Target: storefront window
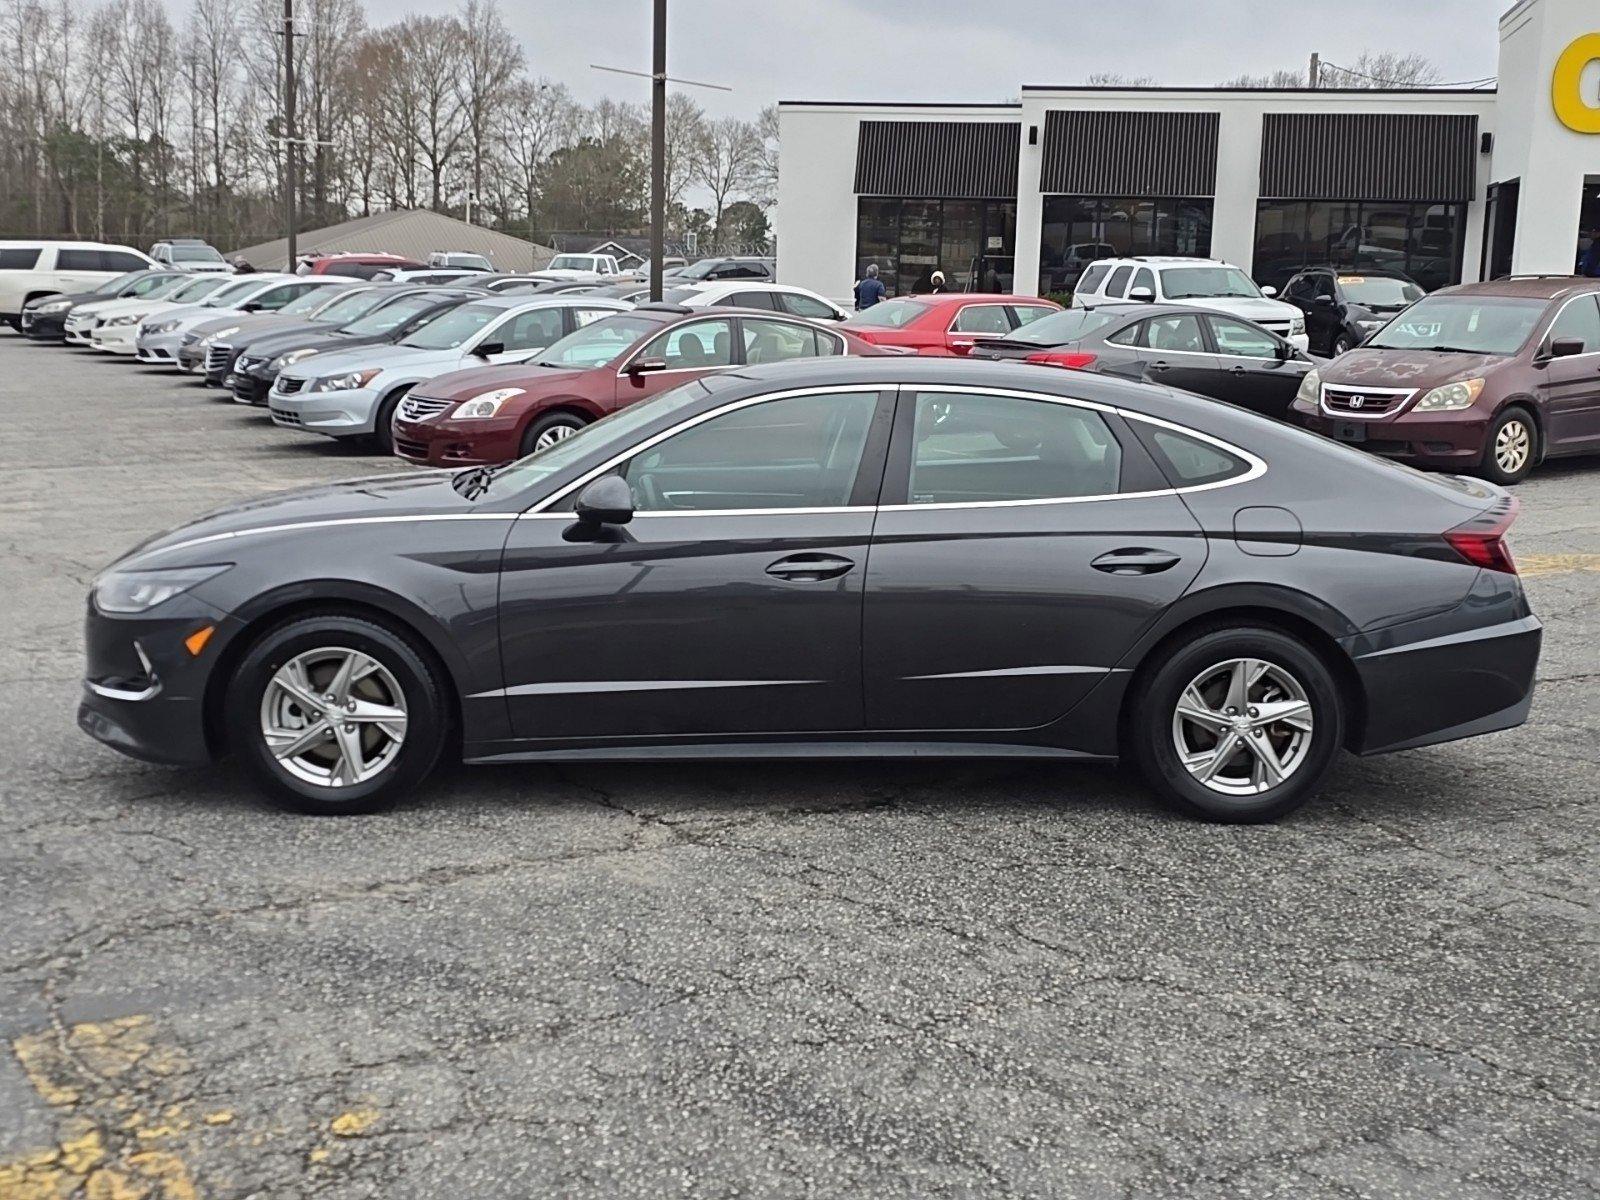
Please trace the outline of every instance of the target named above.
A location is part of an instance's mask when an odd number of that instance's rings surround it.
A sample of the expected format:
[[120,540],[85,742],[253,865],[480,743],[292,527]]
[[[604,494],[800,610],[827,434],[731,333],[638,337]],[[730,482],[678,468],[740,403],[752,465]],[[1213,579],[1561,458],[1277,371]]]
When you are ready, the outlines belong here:
[[1281,288],[1294,273],[1310,265],[1331,265],[1345,271],[1386,270],[1404,273],[1428,291],[1459,282],[1465,213],[1464,205],[1379,202],[1280,201],[1259,201],[1253,272],[1257,282]]
[[860,278],[869,264],[876,263],[889,295],[921,294],[930,291],[933,271],[941,270],[951,291],[1008,292],[1013,283],[1016,206],[1013,201],[913,199],[863,197],[859,198],[856,278]]
[[1040,269],[1040,293],[1070,292],[1087,266],[1097,259],[1146,254],[1209,256],[1213,204],[1210,199],[1173,199],[1167,198],[1050,196],[1044,198]]

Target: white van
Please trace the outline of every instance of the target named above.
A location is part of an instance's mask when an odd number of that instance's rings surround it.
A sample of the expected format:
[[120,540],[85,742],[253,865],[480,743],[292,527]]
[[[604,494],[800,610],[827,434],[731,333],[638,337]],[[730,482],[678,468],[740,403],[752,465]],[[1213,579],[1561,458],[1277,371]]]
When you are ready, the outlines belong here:
[[154,268],[157,264],[145,254],[126,246],[88,242],[39,239],[0,240],[0,319],[20,330],[21,311],[27,302],[41,296],[87,291],[116,276],[127,272]]

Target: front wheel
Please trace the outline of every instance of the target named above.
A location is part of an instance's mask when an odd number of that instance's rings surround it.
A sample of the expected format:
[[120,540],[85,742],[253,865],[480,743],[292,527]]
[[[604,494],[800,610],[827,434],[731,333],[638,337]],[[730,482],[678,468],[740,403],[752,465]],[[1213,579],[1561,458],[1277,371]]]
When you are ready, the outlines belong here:
[[1331,347],[1331,357],[1338,357],[1353,348],[1354,344],[1353,340],[1346,334],[1340,334],[1334,341]]
[[1224,823],[1269,822],[1298,808],[1316,792],[1343,741],[1345,716],[1336,681],[1318,654],[1295,637],[1265,626],[1205,629],[1165,651],[1143,681],[1134,705],[1129,733],[1136,759],[1153,789],[1165,802],[1191,814]]
[[226,696],[226,733],[230,747],[263,790],[280,805],[311,814],[348,814],[384,808],[417,787],[437,763],[445,743],[448,719],[443,687],[427,660],[405,639],[384,625],[356,616],[319,615],[293,620],[269,632],[245,653]]
[[588,424],[584,418],[575,414],[562,412],[549,414],[531,423],[524,432],[520,444],[520,456],[525,457],[545,450],[576,433]]
[[1489,427],[1480,467],[1483,476],[1496,484],[1508,485],[1520,482],[1531,472],[1536,457],[1537,431],[1530,414],[1522,408],[1512,407],[1505,410]]
[[397,408],[409,388],[400,388],[382,399],[374,416],[373,442],[378,450],[386,455],[394,455],[393,422]]

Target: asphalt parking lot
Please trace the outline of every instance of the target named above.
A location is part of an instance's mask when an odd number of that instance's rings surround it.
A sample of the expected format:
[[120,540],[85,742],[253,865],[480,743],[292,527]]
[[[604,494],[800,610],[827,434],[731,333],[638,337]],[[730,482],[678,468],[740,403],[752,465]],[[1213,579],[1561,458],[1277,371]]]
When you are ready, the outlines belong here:
[[175,771],[124,760],[76,730],[82,602],[93,573],[142,537],[217,505],[277,489],[403,467],[284,430],[184,378],[20,339],[0,332],[0,524],[5,566],[0,758],[0,1198],[41,1197],[1277,1197],[1562,1198],[1600,1195],[1600,955],[1596,955],[1600,779],[1600,459],[1536,473],[1512,539],[1547,636],[1533,719],[1521,730],[1382,759],[1342,761],[1322,799],[1273,828],[1214,828],[1167,815],[1121,771],[1018,765],[817,764],[457,769],[412,804],[378,817],[314,821],[265,808],[232,768]]

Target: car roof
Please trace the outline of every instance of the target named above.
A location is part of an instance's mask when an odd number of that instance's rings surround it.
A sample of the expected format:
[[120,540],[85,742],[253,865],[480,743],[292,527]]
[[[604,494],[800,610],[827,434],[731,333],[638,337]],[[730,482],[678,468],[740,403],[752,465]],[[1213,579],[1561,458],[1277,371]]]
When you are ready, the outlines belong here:
[[1574,276],[1512,276],[1493,280],[1461,284],[1437,290],[1433,295],[1486,295],[1551,300],[1600,290],[1600,279]]

